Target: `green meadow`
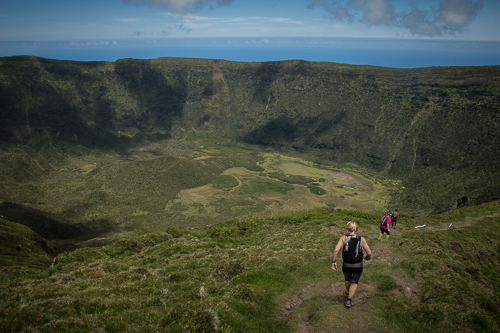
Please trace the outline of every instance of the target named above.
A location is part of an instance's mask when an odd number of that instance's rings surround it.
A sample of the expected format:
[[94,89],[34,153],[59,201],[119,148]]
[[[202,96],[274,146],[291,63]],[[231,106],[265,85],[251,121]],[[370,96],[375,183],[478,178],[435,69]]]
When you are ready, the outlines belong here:
[[[143,232],[162,231],[168,226],[183,227],[197,227],[210,225],[244,215],[267,214],[324,207],[369,209],[381,211],[390,199],[389,189],[397,188],[390,179],[369,178],[353,171],[345,171],[329,165],[312,164],[298,157],[258,151],[254,148],[242,146],[210,148],[210,140],[192,143],[181,151],[169,151],[168,145],[175,144],[167,141],[162,151],[154,150],[159,144],[133,150],[126,155],[93,152],[86,155],[69,157],[39,178],[22,182],[10,182],[6,184],[8,189],[0,194],[1,200],[6,203],[22,203],[3,207],[2,213],[15,221],[19,215],[35,212],[42,219],[50,219],[54,224],[30,222],[35,231],[51,240],[69,242],[70,237],[55,235],[51,227],[60,222],[70,228],[78,225],[85,226],[85,232],[78,232],[73,242],[81,242],[98,236],[109,240],[115,237]],[[96,221],[106,221],[105,227]]]
[[[241,63],[220,60],[168,58],[83,63],[23,56],[0,58],[0,332],[500,332],[500,230],[500,117],[500,66],[399,69],[301,61]],[[330,269],[334,246],[345,233],[347,221],[356,221],[373,252],[373,260],[366,262],[352,309],[345,308],[343,273]],[[386,242],[378,241],[380,216],[396,208],[402,217]]]
[[[109,245],[83,248],[61,253],[46,267],[2,266],[0,297],[0,327],[1,331],[64,332],[346,332],[354,331],[394,332],[498,332],[500,307],[498,303],[500,249],[497,245],[500,227],[500,202],[491,203],[439,215],[411,218],[404,215],[387,243],[378,241],[378,214],[345,209],[323,208],[298,212],[244,217],[206,227],[190,228],[168,227],[161,232],[147,233],[136,237],[118,238]],[[343,274],[330,268],[333,249],[348,220],[356,221],[373,252],[373,260],[367,262],[351,309],[345,309]],[[2,237],[11,232],[12,223],[3,221],[1,225]],[[413,227],[425,224],[425,229]]]

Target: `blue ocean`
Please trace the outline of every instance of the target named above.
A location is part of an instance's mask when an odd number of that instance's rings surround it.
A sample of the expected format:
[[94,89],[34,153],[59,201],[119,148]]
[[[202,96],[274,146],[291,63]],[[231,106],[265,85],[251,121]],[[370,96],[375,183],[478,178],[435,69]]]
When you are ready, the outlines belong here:
[[31,55],[53,59],[83,61],[113,61],[124,58],[151,59],[162,57],[173,57],[219,59],[242,62],[257,62],[291,60],[300,60],[320,62],[331,62],[358,65],[367,65],[397,68],[412,68],[438,66],[477,66],[500,65],[500,42],[492,42],[422,40],[343,38],[240,38],[196,39],[187,39],[94,41],[20,42],[0,42],[0,56]]

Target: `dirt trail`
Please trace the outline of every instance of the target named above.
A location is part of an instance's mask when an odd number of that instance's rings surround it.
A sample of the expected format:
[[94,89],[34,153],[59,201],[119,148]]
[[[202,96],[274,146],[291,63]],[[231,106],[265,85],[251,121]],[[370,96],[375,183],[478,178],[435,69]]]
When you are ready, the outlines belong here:
[[[345,308],[346,298],[343,294],[345,290],[341,268],[336,272],[332,272],[331,280],[311,284],[299,292],[289,295],[282,301],[282,309],[281,320],[290,320],[293,324],[295,333],[318,332],[386,332],[378,315],[379,312],[371,301],[377,297],[377,289],[374,285],[364,282],[362,277],[353,301],[354,306],[349,309]],[[385,266],[398,265],[406,258],[394,254],[394,250],[399,245],[376,241],[371,239],[369,243],[374,256],[373,261],[365,262],[365,270],[370,270],[372,265],[376,265],[379,269]],[[417,281],[413,281],[405,276],[393,276],[400,288],[389,291],[385,294],[394,297],[405,297],[413,306],[421,301],[418,296]]]
[[[377,323],[378,319],[373,314],[377,312],[372,307],[369,300],[375,297],[366,293],[373,293],[377,290],[372,286],[367,284],[360,284],[358,289],[357,296],[353,299],[355,306],[349,309],[345,308],[344,304],[346,299],[343,295],[345,289],[344,282],[337,282],[333,283],[312,284],[299,293],[291,295],[286,300],[281,317],[282,320],[289,319],[294,323],[294,332],[298,333],[313,332],[373,332],[373,323]],[[311,303],[317,303],[314,307]],[[382,332],[384,327],[380,327]]]
[[[345,308],[346,299],[343,295],[345,288],[341,269],[332,274],[331,280],[312,283],[300,291],[287,296],[282,299],[282,311],[279,319],[292,321],[295,333],[318,332],[326,333],[331,332],[385,332],[382,321],[378,315],[380,311],[374,307],[373,299],[380,297],[380,293],[375,286],[364,282],[362,277],[351,308]],[[394,266],[402,263],[407,258],[400,254],[396,254],[396,249],[404,245],[404,240],[396,236],[401,227],[391,234],[390,242],[378,241],[378,234],[367,237],[368,243],[373,253],[373,260],[364,264],[365,272],[373,268],[384,271],[384,267]],[[389,297],[404,298],[412,305],[416,305],[424,301],[419,297],[418,280],[401,273],[393,277],[399,287],[386,293]],[[459,228],[472,226],[476,222],[488,217],[498,217],[498,213],[477,218],[468,218],[461,222],[453,222],[452,227]],[[428,227],[426,232],[444,231],[449,229],[449,225],[441,227]],[[415,229],[414,226],[407,225],[403,227],[405,232],[423,232],[423,229]],[[328,231],[336,236],[340,233],[339,228],[333,227]]]

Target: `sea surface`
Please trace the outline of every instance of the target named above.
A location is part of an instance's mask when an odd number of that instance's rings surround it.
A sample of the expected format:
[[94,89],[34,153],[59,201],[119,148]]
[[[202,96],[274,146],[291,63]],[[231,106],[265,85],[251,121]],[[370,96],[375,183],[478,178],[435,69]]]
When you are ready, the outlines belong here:
[[92,41],[55,41],[33,42],[0,42],[0,57],[19,55],[30,55],[59,60],[92,61],[113,61],[124,58],[145,59],[153,59],[161,57],[174,57],[216,59],[243,62],[257,62],[291,60],[300,60],[320,62],[332,62],[357,65],[367,65],[398,68],[412,68],[438,66],[479,66],[500,65],[500,43],[453,40],[374,39],[358,38],[226,38],[204,39],[172,39],[142,40],[136,39]]

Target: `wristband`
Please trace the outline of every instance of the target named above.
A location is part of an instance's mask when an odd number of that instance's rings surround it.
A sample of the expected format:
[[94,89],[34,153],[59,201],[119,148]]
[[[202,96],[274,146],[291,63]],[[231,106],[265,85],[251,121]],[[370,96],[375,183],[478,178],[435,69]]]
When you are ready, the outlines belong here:
[[336,263],[337,262],[332,260],[332,263]]

